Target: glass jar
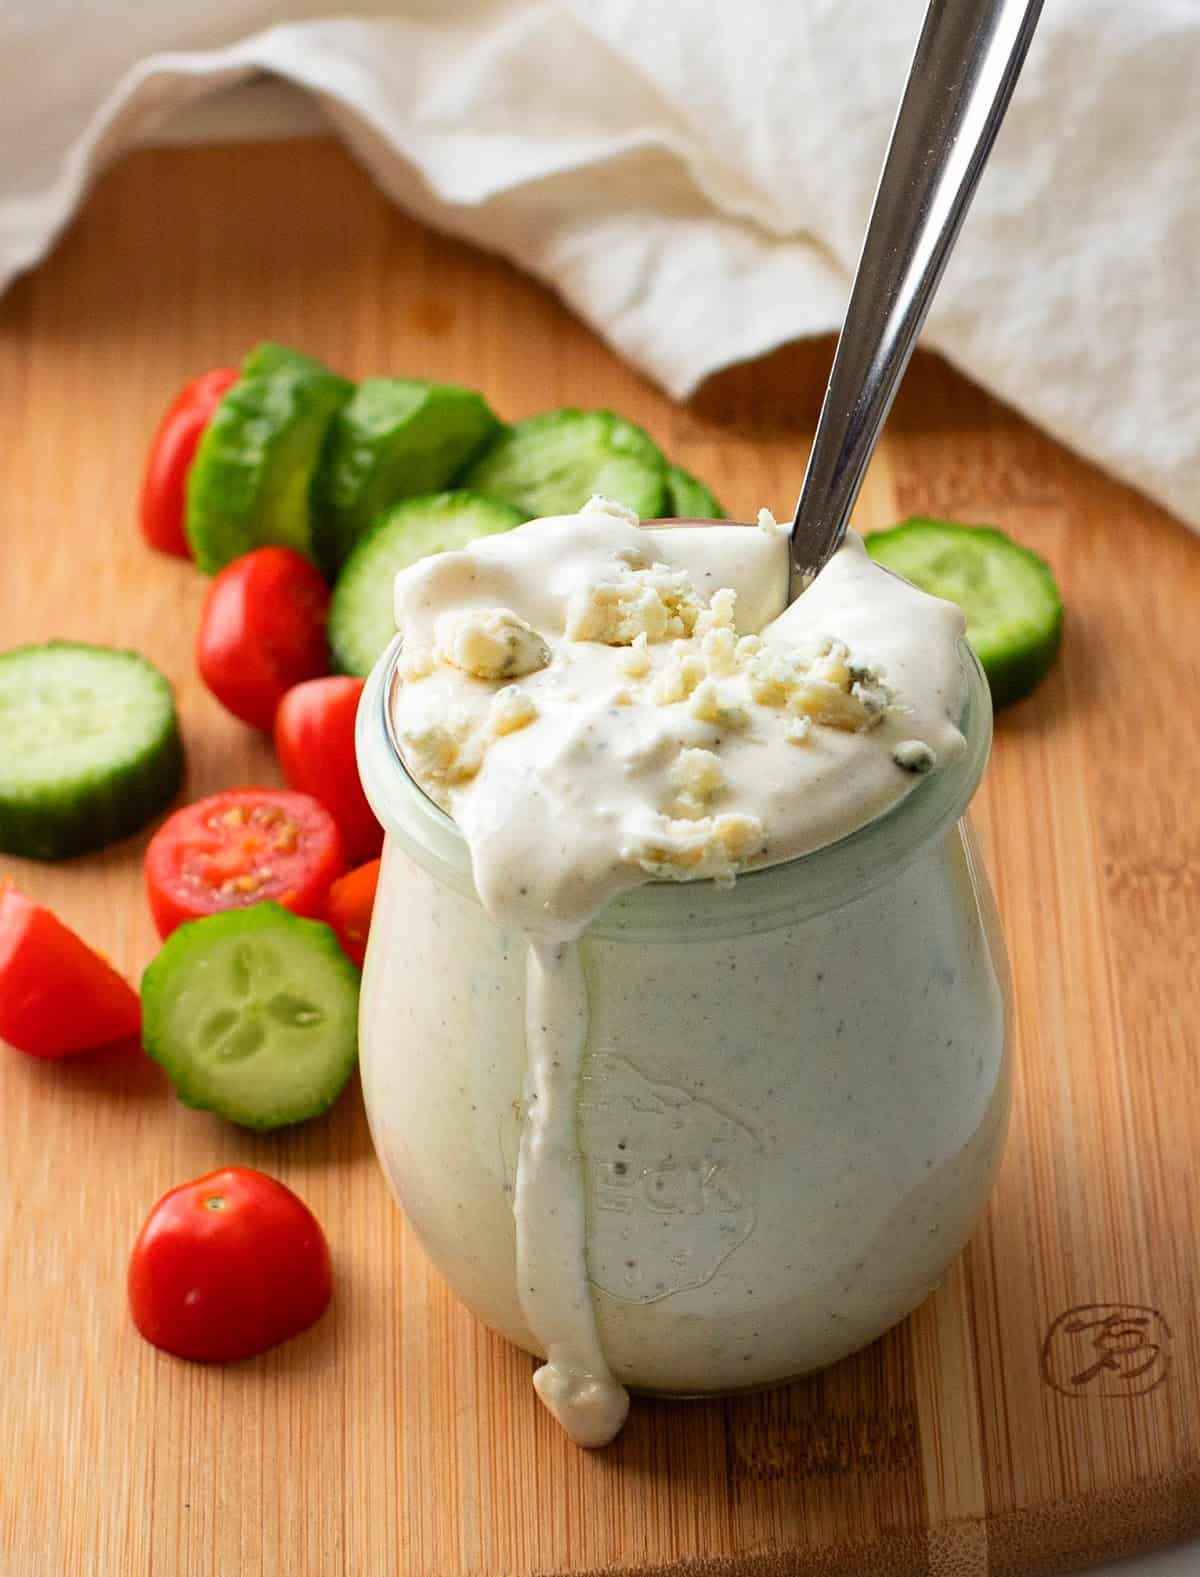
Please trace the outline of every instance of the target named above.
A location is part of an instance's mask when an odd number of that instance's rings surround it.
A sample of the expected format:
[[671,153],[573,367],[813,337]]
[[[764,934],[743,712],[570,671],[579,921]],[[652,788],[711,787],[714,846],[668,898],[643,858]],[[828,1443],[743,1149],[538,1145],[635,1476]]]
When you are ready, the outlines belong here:
[[[586,1259],[600,1343],[614,1376],[632,1389],[671,1394],[719,1393],[783,1381],[832,1362],[875,1339],[925,1299],[966,1242],[983,1210],[1002,1151],[1010,1108],[1009,994],[1006,958],[986,877],[964,814],[988,758],[992,720],[986,680],[964,643],[966,750],[874,822],[833,845],[719,888],[710,882],[645,884],[599,913],[580,942],[590,1027],[576,1122],[586,1188]],[[387,836],[363,980],[360,1045],[363,1090],[374,1144],[392,1189],[433,1262],[477,1316],[526,1350],[540,1352],[518,1300],[512,1201],[526,1086],[525,939],[486,916],[473,889],[468,851],[456,827],[410,780],[391,742],[385,714],[395,647],[367,681],[357,725],[360,773]]]

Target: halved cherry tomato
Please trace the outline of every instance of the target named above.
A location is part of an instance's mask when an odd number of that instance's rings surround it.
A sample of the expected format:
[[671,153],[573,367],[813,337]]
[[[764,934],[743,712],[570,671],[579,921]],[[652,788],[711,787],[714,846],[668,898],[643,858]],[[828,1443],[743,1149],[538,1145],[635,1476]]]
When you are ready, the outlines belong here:
[[155,1204],[133,1247],[127,1279],[130,1308],[136,1328],[149,1342],[177,1356],[200,1361],[223,1361],[251,1356],[302,1331],[318,1319],[330,1302],[332,1286],[330,1255],[322,1229],[309,1208],[286,1186],[256,1170],[231,1166],[172,1189]]
[[356,763],[354,737],[356,713],[364,682],[361,678],[332,676],[308,681],[289,690],[277,709],[274,730],[275,748],[286,780],[291,787],[310,794],[324,805],[338,823],[349,861],[365,860],[379,853],[384,834],[363,792]]
[[190,549],[184,529],[186,479],[201,437],[221,398],[240,376],[237,368],[216,368],[201,375],[184,386],[165,413],[152,441],[141,488],[140,513],[142,532],[148,543],[158,550],[190,558]]
[[220,911],[271,900],[303,916],[321,917],[330,883],[344,870],[342,840],[334,821],[320,803],[305,794],[261,788],[244,788],[223,792],[180,809],[163,823],[146,849],[145,874],[149,903],[159,934],[165,938],[178,924]]
[[326,902],[326,918],[335,931],[344,950],[355,964],[362,969],[381,863],[378,858],[349,872],[331,885]]
[[104,959],[47,910],[22,895],[10,883],[0,882],[0,1038],[29,1055],[50,1059],[68,1056],[137,1035],[141,1027],[140,1001],[135,991]]
[[217,574],[208,591],[197,636],[196,657],[201,677],[214,696],[238,718],[260,729],[270,730],[280,701],[289,689],[303,681],[328,672],[329,662],[325,628],[331,592],[315,567],[299,553],[284,547],[266,546],[237,558]]

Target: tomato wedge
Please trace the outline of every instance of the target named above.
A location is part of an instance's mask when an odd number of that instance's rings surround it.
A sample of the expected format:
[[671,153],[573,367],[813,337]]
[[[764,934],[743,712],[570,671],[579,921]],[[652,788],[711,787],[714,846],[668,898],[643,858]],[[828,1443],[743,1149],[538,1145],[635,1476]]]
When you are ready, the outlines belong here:
[[218,912],[271,900],[305,917],[321,918],[329,885],[344,870],[343,845],[336,825],[326,809],[308,795],[264,788],[243,788],[220,793],[182,808],[166,820],[149,843],[144,862],[147,894],[157,929],[164,939],[181,923]]
[[274,736],[276,751],[286,780],[292,788],[311,794],[327,808],[339,826],[349,861],[367,860],[380,852],[384,834],[362,790],[355,754],[355,721],[364,680],[343,675],[312,679],[290,689],[281,702],[275,717]]
[[317,1218],[298,1196],[275,1179],[250,1168],[231,1167],[216,1171],[174,1188],[156,1202],[131,1251],[127,1282],[130,1309],[136,1327],[146,1340],[177,1357],[214,1362],[248,1357],[300,1332],[319,1318],[330,1302],[332,1284],[329,1248]]
[[326,918],[335,931],[344,951],[360,969],[363,964],[381,863],[377,858],[349,872],[331,885],[326,902]]
[[140,494],[140,521],[145,541],[158,550],[184,557],[191,555],[184,528],[186,479],[201,437],[223,395],[240,376],[237,368],[216,368],[201,375],[184,386],[165,413],[151,443]]
[[270,546],[253,550],[225,566],[214,578],[203,607],[196,645],[197,664],[204,683],[226,709],[251,726],[270,731],[280,702],[291,687],[329,671],[325,626],[331,593],[320,574],[308,560],[290,548]]
[[136,992],[106,961],[44,907],[38,906],[7,882],[0,882],[0,1038],[29,1055],[50,1059],[66,1057],[139,1034],[141,1022],[140,1003]]

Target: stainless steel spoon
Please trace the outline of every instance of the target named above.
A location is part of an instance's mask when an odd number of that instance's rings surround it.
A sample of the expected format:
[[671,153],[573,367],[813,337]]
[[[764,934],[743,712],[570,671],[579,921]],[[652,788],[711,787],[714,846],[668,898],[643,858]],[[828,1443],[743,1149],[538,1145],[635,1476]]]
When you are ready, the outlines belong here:
[[1043,0],[931,0],[900,104],[871,213],[791,529],[792,595],[807,585],[842,542],[861,482],[1006,110],[1042,8]]

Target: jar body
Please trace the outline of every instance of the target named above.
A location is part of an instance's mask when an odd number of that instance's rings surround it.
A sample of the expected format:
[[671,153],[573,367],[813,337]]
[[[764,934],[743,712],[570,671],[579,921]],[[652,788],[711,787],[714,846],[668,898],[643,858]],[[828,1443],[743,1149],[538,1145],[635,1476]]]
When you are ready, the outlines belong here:
[[[586,1186],[588,1270],[600,1341],[613,1375],[631,1388],[674,1394],[715,1393],[774,1383],[826,1365],[873,1340],[925,1298],[966,1242],[985,1204],[1006,1135],[1010,1096],[1008,973],[990,894],[964,820],[943,829],[868,891],[849,887],[817,912],[775,900],[769,913],[757,912],[750,879],[730,892],[731,922],[714,928],[698,922],[687,883],[669,892],[676,921],[648,932],[597,923],[580,941],[590,1024],[576,1124]],[[364,975],[360,1039],[363,1088],[374,1142],[391,1187],[434,1262],[472,1311],[521,1347],[539,1352],[518,1300],[512,1199],[526,1087],[526,945],[389,829]]]

